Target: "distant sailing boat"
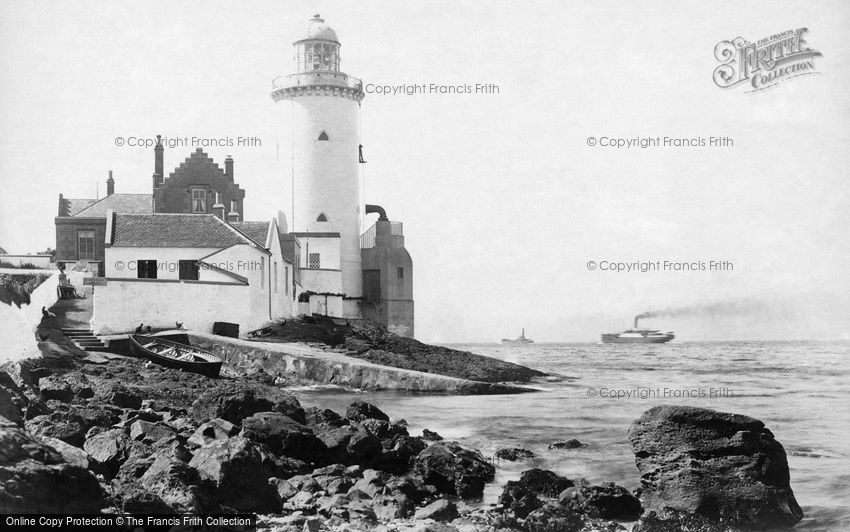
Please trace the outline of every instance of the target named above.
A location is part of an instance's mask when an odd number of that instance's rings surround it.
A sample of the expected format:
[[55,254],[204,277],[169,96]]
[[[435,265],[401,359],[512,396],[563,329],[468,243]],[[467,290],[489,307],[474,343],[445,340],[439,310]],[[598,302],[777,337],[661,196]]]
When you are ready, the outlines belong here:
[[504,338],[500,341],[504,344],[530,344],[535,342],[530,339],[525,337],[525,331],[523,327],[520,337],[515,339],[510,339]]

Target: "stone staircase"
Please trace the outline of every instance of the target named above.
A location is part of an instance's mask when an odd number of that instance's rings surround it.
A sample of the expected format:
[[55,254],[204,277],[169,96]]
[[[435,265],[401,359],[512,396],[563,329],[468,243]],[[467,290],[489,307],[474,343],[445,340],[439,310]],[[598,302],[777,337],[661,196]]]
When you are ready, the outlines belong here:
[[63,328],[62,330],[63,334],[73,342],[76,346],[85,351],[92,352],[106,352],[108,349],[99,337],[95,335],[91,329],[85,329]]

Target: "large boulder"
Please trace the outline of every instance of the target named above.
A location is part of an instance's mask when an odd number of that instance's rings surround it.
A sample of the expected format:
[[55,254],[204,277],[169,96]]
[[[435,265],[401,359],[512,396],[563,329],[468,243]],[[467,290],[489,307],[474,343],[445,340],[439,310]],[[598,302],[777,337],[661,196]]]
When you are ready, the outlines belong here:
[[326,408],[324,409],[317,407],[310,407],[305,410],[306,423],[311,426],[314,425],[327,424],[337,426],[347,425],[351,422],[346,418],[344,418],[334,411]]
[[319,462],[325,459],[325,447],[321,440],[315,436],[310,428],[281,413],[275,412],[261,412],[246,418],[242,421],[242,435],[247,438],[267,445],[276,454],[312,462]]
[[584,485],[568,488],[558,496],[560,504],[567,507],[576,512],[593,518],[614,519],[625,521],[633,521],[639,518],[641,511],[641,505],[637,498],[625,488],[611,483],[604,483],[599,485]]
[[276,388],[237,381],[232,383],[224,383],[220,386],[205,392],[194,401],[191,410],[191,415],[200,421],[204,421],[215,418],[221,418],[235,424],[241,424],[242,420],[257,413],[270,411],[282,413],[300,423],[306,423],[305,412],[296,398],[286,391]]
[[379,439],[364,429],[353,425],[347,425],[336,427],[329,425],[315,426],[316,435],[327,449],[327,461],[346,464],[357,464],[369,467],[378,461],[382,454],[383,448]]
[[548,504],[529,513],[524,522],[524,530],[528,532],[583,532],[585,525],[585,520],[581,515],[573,512],[569,509],[556,504]]
[[440,499],[421,508],[414,513],[413,519],[432,519],[436,521],[450,522],[459,516],[457,507],[454,502],[444,499]]
[[214,509],[212,497],[201,481],[198,471],[188,465],[178,448],[174,448],[175,452],[164,452],[157,455],[154,461],[139,480],[139,486],[147,492],[155,496],[156,500],[160,501],[173,511],[179,513],[202,513]]
[[539,500],[534,491],[533,491],[516,481],[508,481],[503,489],[498,501],[505,509],[513,513],[515,517],[522,519],[526,518],[528,514],[542,507],[543,503]]
[[196,450],[188,466],[196,469],[201,478],[212,483],[215,487],[215,495],[219,503],[242,512],[270,513],[280,511],[281,503],[276,489],[267,482],[270,477],[280,477],[286,474],[276,459],[265,446],[242,437],[238,436],[224,440],[218,440]]
[[551,498],[556,497],[566,489],[575,486],[572,481],[549,470],[534,468],[523,472],[518,482],[522,486],[530,490],[535,493]]
[[432,484],[443,493],[464,498],[482,497],[484,485],[494,479],[495,467],[484,459],[479,452],[468,450],[453,442],[437,442],[422,451],[414,460],[414,467],[426,483]]
[[513,447],[515,448],[502,448],[497,450],[494,454],[495,457],[502,460],[511,461],[521,461],[530,459],[535,457],[533,452],[527,449]]
[[39,380],[39,391],[40,395],[43,400],[57,400],[61,402],[68,403],[72,401],[74,397],[74,392],[71,387],[71,385],[59,376],[51,375]]
[[0,415],[16,424],[21,425],[23,422],[23,413],[29,402],[25,395],[8,373],[4,371],[0,371]]
[[389,422],[389,416],[372,404],[361,401],[353,401],[348,407],[346,411],[346,417],[353,421],[362,421],[368,419],[374,419]]
[[641,475],[643,508],[652,509],[670,507],[691,512],[734,527],[771,529],[789,527],[800,521],[804,515],[791,490],[788,465],[784,449],[761,421],[746,416],[693,407],[675,406],[658,406],[647,411],[631,425],[628,433]]
[[41,442],[7,419],[0,417],[0,513],[42,513],[47,514],[98,513],[106,504],[97,479],[87,470],[77,465],[68,464],[59,452]]
[[187,442],[191,445],[196,446],[202,446],[212,441],[216,440],[225,439],[235,435],[240,431],[239,427],[221,418],[216,418],[199,426],[189,438]]
[[85,441],[83,448],[89,457],[90,468],[97,473],[103,474],[108,479],[114,477],[122,463],[127,459],[130,440],[123,429],[111,429],[92,436]]
[[730,532],[730,528],[702,516],[689,512],[667,507],[646,512],[632,528],[632,532]]

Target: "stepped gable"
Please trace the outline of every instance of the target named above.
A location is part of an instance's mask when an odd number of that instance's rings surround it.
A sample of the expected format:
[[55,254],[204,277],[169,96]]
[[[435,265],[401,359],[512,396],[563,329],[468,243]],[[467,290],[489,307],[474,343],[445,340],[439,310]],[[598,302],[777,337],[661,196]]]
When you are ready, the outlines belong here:
[[202,148],[197,148],[164,179],[154,185],[153,192],[155,213],[194,213],[191,197],[191,188],[202,188],[207,190],[206,213],[212,213],[217,191],[220,195],[220,200],[227,213],[231,211],[233,200],[240,220],[244,219],[243,204],[245,192],[234,180],[233,161],[229,156],[225,161],[225,168],[220,167]]

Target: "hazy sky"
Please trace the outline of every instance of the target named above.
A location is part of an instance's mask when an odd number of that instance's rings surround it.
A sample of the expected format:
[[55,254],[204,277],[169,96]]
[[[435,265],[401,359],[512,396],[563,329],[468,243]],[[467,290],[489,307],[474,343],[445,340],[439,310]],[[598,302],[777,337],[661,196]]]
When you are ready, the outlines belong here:
[[[429,341],[493,341],[525,331],[537,341],[598,340],[598,333],[625,328],[637,312],[687,306],[688,312],[645,321],[646,325],[675,330],[681,339],[848,338],[850,307],[850,148],[850,4],[843,2],[484,2],[117,2],[4,2],[0,5],[0,246],[12,252],[36,251],[54,245],[57,196],[93,198],[113,169],[117,192],[150,192],[153,150],[115,145],[115,137],[258,137],[262,146],[204,148],[217,162],[232,154],[237,182],[247,191],[244,208],[249,219],[265,219],[289,205],[289,158],[285,109],[269,97],[273,77],[292,72],[292,42],[302,35],[307,20],[318,11],[337,32],[341,41],[342,70],[375,85],[496,83],[498,94],[366,95],[362,109],[366,201],[384,206],[392,220],[402,220],[413,261],[417,334]],[[824,54],[815,60],[820,74],[800,77],[763,92],[747,93],[742,86],[722,90],[712,82],[715,44],[741,36],[753,41],[805,26],[807,44]],[[732,147],[618,149],[587,145],[587,137],[730,137]],[[733,271],[645,272],[587,270],[589,262],[729,260]],[[165,151],[167,173],[193,151],[185,146]]]

